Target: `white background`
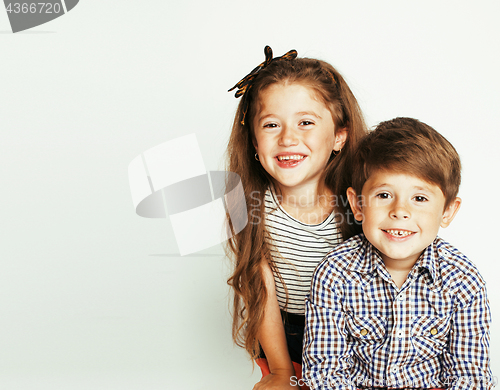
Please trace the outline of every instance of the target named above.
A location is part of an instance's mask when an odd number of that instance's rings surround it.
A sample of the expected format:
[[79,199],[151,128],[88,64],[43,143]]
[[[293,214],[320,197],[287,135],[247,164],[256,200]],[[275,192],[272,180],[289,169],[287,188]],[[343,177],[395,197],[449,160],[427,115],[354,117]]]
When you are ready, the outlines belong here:
[[499,218],[498,191],[500,100],[500,7],[498,1],[271,1],[82,1],[67,15],[23,33],[12,34],[6,13],[0,11],[0,201],[0,389],[110,389],[250,389],[260,376],[242,351],[231,343],[227,278],[230,266],[219,246],[195,255],[180,258],[169,220],[145,219],[134,214],[127,177],[128,163],[143,151],[181,135],[196,133],[207,169],[223,169],[223,155],[237,101],[227,90],[264,59],[263,48],[268,43],[278,56],[293,48],[301,55],[328,60],[344,74],[360,103],[370,126],[397,116],[413,116],[435,127],[455,145],[463,160],[462,208],[452,225],[440,233],[476,262],[487,283],[493,315],[491,364],[494,375],[500,375],[500,289],[497,227]]

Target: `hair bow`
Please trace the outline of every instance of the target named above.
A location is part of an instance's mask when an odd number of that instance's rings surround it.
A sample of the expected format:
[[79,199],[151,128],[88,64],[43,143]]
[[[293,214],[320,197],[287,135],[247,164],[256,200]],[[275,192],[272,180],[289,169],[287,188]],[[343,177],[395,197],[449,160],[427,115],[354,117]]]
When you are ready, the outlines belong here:
[[244,96],[247,91],[252,87],[253,82],[259,71],[266,67],[274,61],[285,60],[291,60],[297,58],[297,50],[291,50],[282,56],[273,58],[272,50],[270,46],[265,46],[264,50],[265,56],[265,61],[260,64],[256,67],[246,76],[242,79],[234,86],[227,91],[229,92],[237,88],[235,95],[236,98],[243,96],[243,116],[241,124],[244,125],[245,116],[248,108],[248,103]]

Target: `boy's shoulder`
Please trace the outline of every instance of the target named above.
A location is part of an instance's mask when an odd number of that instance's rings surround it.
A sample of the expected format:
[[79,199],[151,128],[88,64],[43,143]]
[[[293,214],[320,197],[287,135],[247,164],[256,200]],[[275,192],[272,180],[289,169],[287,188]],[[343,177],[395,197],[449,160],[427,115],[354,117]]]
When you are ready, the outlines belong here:
[[359,234],[344,241],[338,245],[331,251],[327,255],[326,257],[342,257],[349,256],[349,254],[356,251],[362,246],[364,241],[366,241],[364,234]]
[[363,234],[359,234],[343,242],[337,246],[325,256],[325,258],[319,264],[316,271],[321,273],[326,272],[330,274],[334,277],[338,277],[342,278],[346,276],[346,271],[356,268],[360,262],[365,261],[366,252],[370,249],[371,245],[365,238]]
[[436,264],[438,276],[440,277],[443,287],[460,284],[476,285],[477,287],[481,287],[485,285],[485,282],[475,264],[465,255],[455,247],[446,241],[439,237],[438,236],[432,244],[436,255],[437,264]]

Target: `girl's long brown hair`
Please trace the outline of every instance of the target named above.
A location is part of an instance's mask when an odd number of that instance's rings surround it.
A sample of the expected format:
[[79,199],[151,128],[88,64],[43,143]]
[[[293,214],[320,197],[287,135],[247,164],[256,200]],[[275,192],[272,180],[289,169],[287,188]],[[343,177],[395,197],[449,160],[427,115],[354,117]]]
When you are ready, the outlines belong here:
[[[359,139],[366,133],[366,126],[356,99],[340,74],[329,64],[320,60],[305,58],[298,58],[291,60],[273,61],[270,65],[260,71],[244,98],[248,100],[248,111],[245,116],[243,100],[238,105],[227,149],[228,171],[237,173],[241,179],[244,190],[247,207],[248,223],[243,230],[228,241],[226,252],[235,262],[234,271],[228,281],[234,292],[233,301],[233,318],[232,335],[236,344],[245,348],[253,359],[259,354],[258,330],[263,319],[267,293],[262,271],[262,265],[264,261],[268,262],[272,270],[277,273],[265,238],[267,233],[264,221],[264,195],[271,183],[271,178],[255,158],[253,119],[257,111],[260,93],[274,83],[298,83],[312,89],[331,111],[335,129],[347,128],[347,138],[341,153],[330,158],[324,173],[324,184],[334,195],[334,208],[338,215],[337,221],[344,240],[356,234],[361,230],[352,216],[345,194],[350,182],[349,158]],[[244,125],[241,121],[245,117]]]

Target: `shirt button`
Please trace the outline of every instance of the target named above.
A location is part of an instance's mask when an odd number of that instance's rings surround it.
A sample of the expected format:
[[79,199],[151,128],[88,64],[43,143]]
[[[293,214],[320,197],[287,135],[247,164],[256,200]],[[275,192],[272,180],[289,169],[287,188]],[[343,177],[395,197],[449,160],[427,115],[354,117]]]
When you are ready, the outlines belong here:
[[401,293],[398,297],[399,300],[404,300],[404,295],[402,294]]
[[435,335],[439,332],[438,331],[436,328],[432,328],[430,331],[431,335]]
[[368,334],[368,330],[363,328],[364,329],[361,329],[360,333],[363,337],[364,336]]
[[397,372],[397,367],[393,367],[392,372],[395,373]]
[[350,244],[351,247],[353,248],[357,246],[357,243],[354,241],[353,240]]

